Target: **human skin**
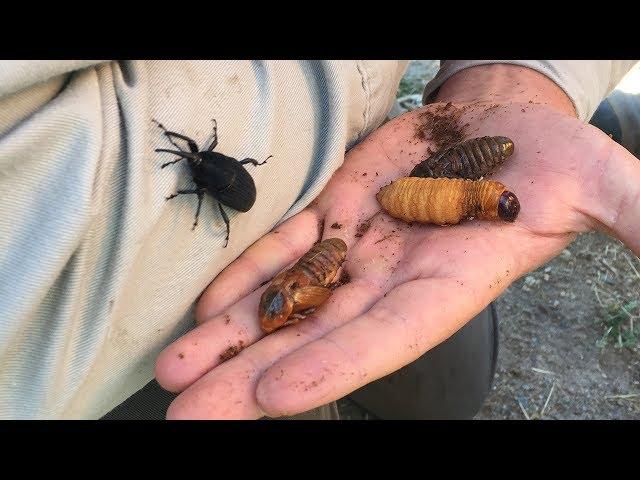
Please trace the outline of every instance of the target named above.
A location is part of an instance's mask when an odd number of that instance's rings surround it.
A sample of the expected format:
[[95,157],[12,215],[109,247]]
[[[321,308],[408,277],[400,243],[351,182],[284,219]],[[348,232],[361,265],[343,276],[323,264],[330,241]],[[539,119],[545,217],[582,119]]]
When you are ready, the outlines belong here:
[[[435,102],[388,122],[351,150],[320,196],[309,207],[257,241],[215,279],[200,298],[196,314],[199,326],[168,346],[156,360],[156,379],[166,390],[181,392],[168,409],[167,419],[253,419],[297,414],[338,399],[412,362],[456,332],[497,297],[514,281],[558,255],[579,233],[597,229],[617,237],[640,255],[640,162],[601,131],[577,119],[572,102],[555,83],[535,71],[512,65],[487,65],[463,70],[447,81],[439,91]],[[518,197],[522,208],[515,223],[472,221],[450,227],[403,224],[382,212],[375,196],[379,188],[406,174],[436,145],[428,139],[415,143],[415,130],[420,114],[449,102],[453,109],[465,108],[459,123],[468,123],[467,136],[502,135],[515,140],[515,153],[492,178],[508,186]],[[338,288],[324,305],[305,320],[265,336],[257,319],[257,305],[266,286],[258,287],[304,254],[318,239],[336,236],[344,239],[350,249],[344,266],[352,281]],[[221,364],[219,354],[242,339],[246,347],[240,354]],[[360,237],[356,237],[358,224],[371,218],[371,228]],[[330,227],[336,222],[342,224],[340,231]]]

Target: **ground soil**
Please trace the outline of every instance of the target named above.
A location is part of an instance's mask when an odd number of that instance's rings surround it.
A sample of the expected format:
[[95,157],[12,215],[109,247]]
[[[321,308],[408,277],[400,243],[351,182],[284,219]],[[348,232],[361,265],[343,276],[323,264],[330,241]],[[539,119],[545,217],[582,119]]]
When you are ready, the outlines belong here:
[[[618,241],[598,233],[581,234],[561,255],[511,286],[497,302],[499,318],[500,344],[497,370],[493,388],[476,419],[518,419],[535,417],[553,419],[640,419],[640,349],[637,342],[627,347],[620,347],[621,339],[611,335],[604,336],[611,323],[607,321],[611,314],[623,313],[623,332],[629,330],[632,320],[620,307],[640,299],[640,278],[634,270],[640,270],[640,261]],[[628,312],[635,316],[640,312],[637,307]]]

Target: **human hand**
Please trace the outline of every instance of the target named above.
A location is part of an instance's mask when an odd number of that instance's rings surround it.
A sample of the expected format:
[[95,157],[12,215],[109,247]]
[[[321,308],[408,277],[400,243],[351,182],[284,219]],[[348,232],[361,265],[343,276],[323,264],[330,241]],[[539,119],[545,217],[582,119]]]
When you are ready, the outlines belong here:
[[[640,226],[635,220],[640,215],[640,165],[637,159],[598,130],[580,121],[564,109],[501,98],[478,102],[452,96],[451,113],[460,112],[459,125],[467,125],[465,138],[499,134],[514,139],[515,153],[493,177],[507,186],[520,199],[521,211],[515,223],[471,221],[456,226],[406,225],[382,213],[374,195],[380,187],[407,173],[436,146],[429,136],[419,142],[415,137],[416,127],[431,113],[442,111],[443,103],[429,105],[385,124],[350,152],[321,195],[309,207],[258,241],[218,276],[202,296],[196,313],[200,325],[165,349],[157,360],[156,375],[161,386],[180,393],[169,409],[167,418],[254,418],[297,414],[337,399],[408,364],[452,335],[505,290],[510,283],[554,257],[580,232],[597,229],[614,234],[638,254],[640,250]],[[352,281],[338,288],[322,307],[299,323],[264,337],[257,318],[257,305],[264,288],[258,286],[296,260],[320,238],[340,237],[350,246],[344,267]],[[245,348],[240,354],[221,364],[220,353],[242,341]],[[359,226],[367,221],[371,227],[358,237]]]

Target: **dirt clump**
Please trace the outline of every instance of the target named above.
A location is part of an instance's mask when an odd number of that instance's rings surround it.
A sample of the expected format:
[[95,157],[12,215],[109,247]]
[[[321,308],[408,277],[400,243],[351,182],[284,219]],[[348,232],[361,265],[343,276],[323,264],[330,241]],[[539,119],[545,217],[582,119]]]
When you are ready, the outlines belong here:
[[361,238],[369,229],[371,225],[371,221],[367,221],[360,223],[357,227],[355,237]]
[[459,143],[465,138],[468,124],[462,125],[460,120],[463,110],[452,106],[451,102],[443,106],[441,104],[433,109],[427,110],[419,114],[419,123],[416,129],[415,138],[422,141],[428,140],[434,143],[437,150]]
[[239,341],[238,345],[233,345],[226,349],[219,357],[222,362],[224,362],[234,357],[240,353],[245,347],[245,346],[243,341]]

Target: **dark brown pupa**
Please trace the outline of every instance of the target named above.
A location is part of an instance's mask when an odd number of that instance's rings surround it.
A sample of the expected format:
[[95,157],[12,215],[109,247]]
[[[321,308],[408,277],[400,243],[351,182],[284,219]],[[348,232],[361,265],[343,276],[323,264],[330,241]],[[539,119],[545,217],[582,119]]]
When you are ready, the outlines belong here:
[[344,241],[338,238],[331,238],[315,244],[294,266],[277,275],[263,294],[259,306],[259,318],[262,330],[269,333],[283,326],[294,323],[312,311],[329,298],[332,291],[330,287],[337,278],[337,273],[346,256],[347,246]]
[[477,180],[495,171],[514,152],[514,144],[511,139],[501,136],[487,136],[472,139],[440,150],[415,166],[409,175],[411,177],[436,178],[461,178]]

